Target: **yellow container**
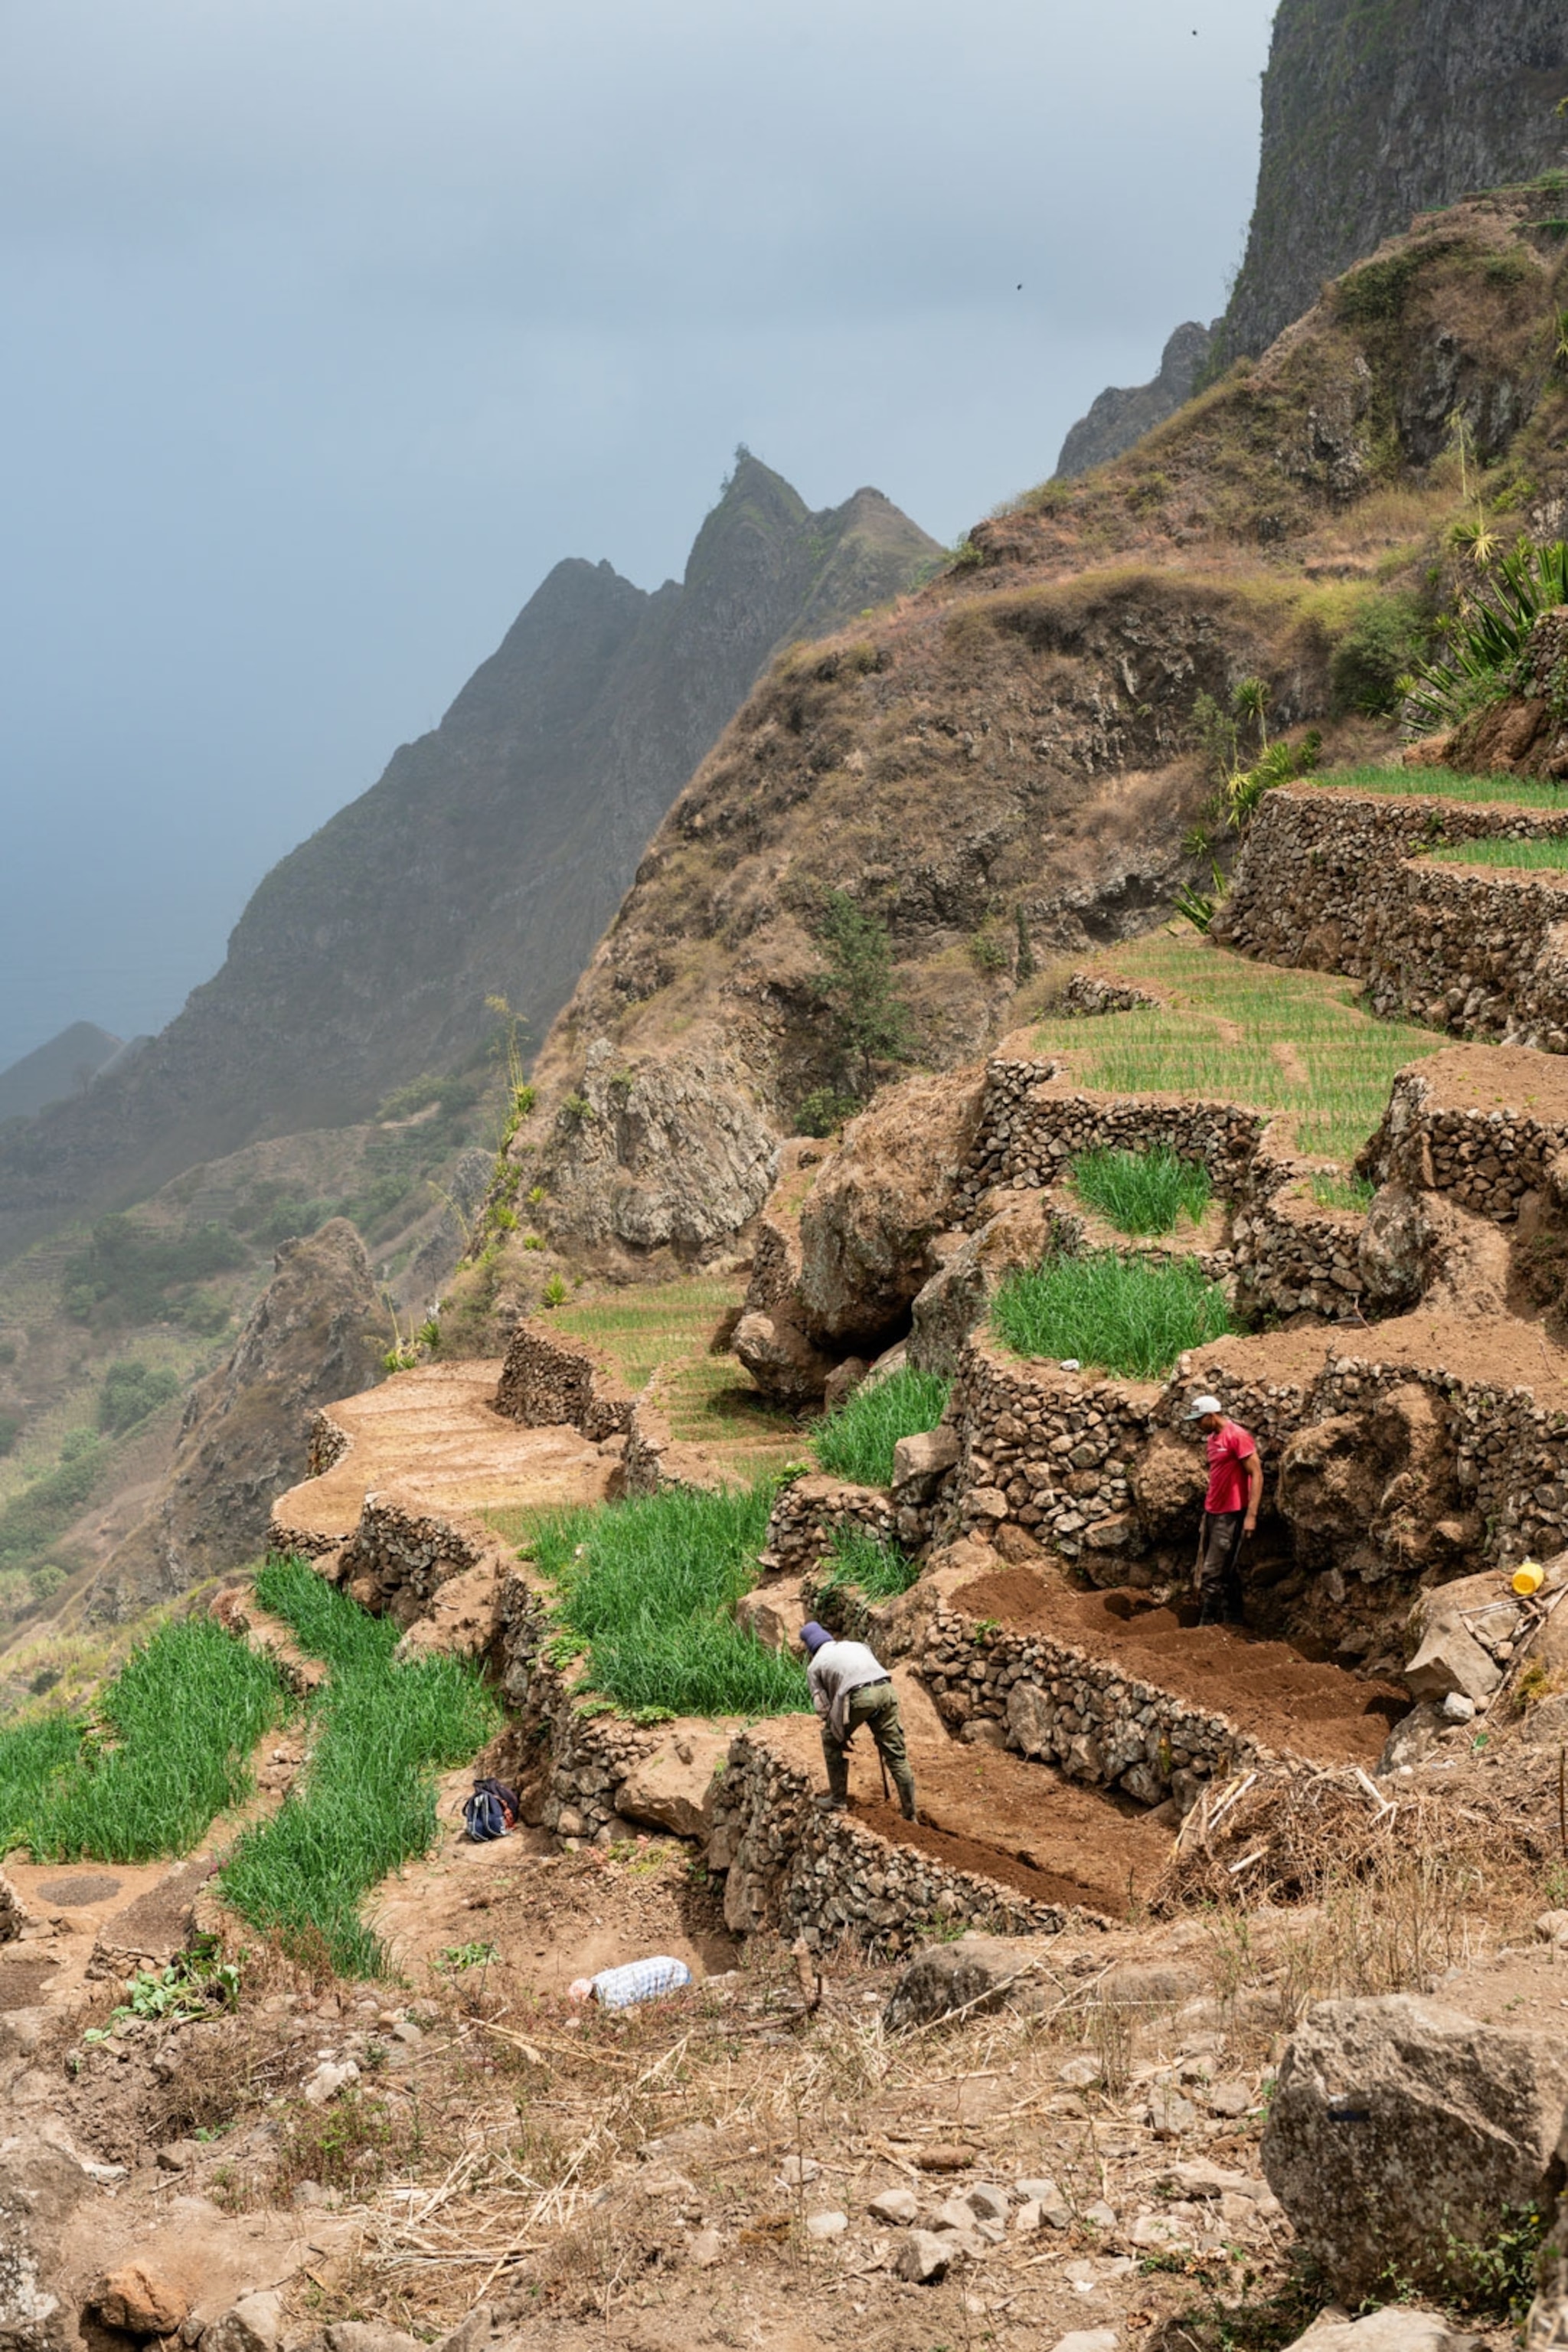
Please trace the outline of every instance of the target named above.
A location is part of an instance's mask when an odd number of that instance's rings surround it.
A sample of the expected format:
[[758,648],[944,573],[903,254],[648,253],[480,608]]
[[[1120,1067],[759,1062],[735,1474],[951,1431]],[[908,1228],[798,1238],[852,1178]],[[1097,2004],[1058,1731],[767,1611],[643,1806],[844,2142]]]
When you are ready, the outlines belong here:
[[1530,1597],[1539,1591],[1544,1580],[1544,1570],[1541,1564],[1531,1559],[1525,1559],[1511,1578],[1511,1590],[1521,1597]]

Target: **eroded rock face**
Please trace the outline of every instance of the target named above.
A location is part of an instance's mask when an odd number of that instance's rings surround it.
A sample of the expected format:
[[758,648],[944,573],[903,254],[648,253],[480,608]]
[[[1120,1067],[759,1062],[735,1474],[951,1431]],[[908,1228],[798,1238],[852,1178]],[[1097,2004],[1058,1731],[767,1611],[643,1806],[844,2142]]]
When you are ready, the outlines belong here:
[[698,1045],[622,1060],[604,1037],[588,1047],[575,1105],[562,1109],[544,1157],[543,1176],[552,1198],[551,1234],[557,1245],[593,1249],[616,1246],[642,1255],[663,1249],[691,1255],[741,1230],[762,1209],[773,1183],[778,1157],[775,1137],[740,1067],[717,1045]]
[[95,1590],[90,1610],[97,1618],[123,1619],[212,1575],[255,1558],[264,1549],[272,1501],[305,1472],[309,1424],[319,1408],[374,1385],[392,1333],[363,1244],[351,1222],[339,1218],[277,1250],[273,1277],[255,1305],[228,1362],[191,1392],[171,1470],[151,1513],[110,1559]]
[[1319,2003],[1297,2030],[1281,2062],[1262,2151],[1265,2171],[1310,2257],[1321,2264],[1335,2294],[1354,2303],[1391,2273],[1424,2290],[1441,2292],[1447,2233],[1471,2243],[1488,2242],[1503,2210],[1547,2196],[1568,2109],[1568,2047],[1538,2033],[1484,2025],[1433,2001],[1401,1996]]
[[1369,1211],[1357,1254],[1364,1302],[1380,1315],[1421,1304],[1436,1311],[1495,1316],[1506,1313],[1510,1266],[1508,1240],[1493,1220],[1477,1214],[1436,1192],[1420,1192],[1397,1181],[1382,1186]]
[[1019,1268],[1037,1265],[1050,1251],[1053,1237],[1051,1215],[1037,1191],[1005,1202],[999,1211],[971,1235],[953,1234],[950,1249],[938,1235],[930,1247],[941,1263],[912,1301],[909,1357],[917,1368],[951,1376],[956,1370],[964,1341],[988,1312],[996,1291],[1006,1275]]
[[801,1269],[797,1291],[804,1327],[816,1343],[843,1353],[879,1342],[902,1319],[933,1271],[931,1244],[951,1224],[959,1179],[978,1123],[984,1080],[978,1069],[945,1076],[907,1081],[849,1124],[839,1153],[819,1176],[800,1218]]
[[1407,1382],[1377,1397],[1363,1412],[1331,1416],[1298,1432],[1281,1451],[1278,1506],[1292,1528],[1300,1555],[1315,1564],[1378,1565],[1394,1559],[1403,1570],[1455,1566],[1481,1537],[1480,1524],[1460,1504],[1456,1480],[1455,1442],[1442,1407],[1421,1383]]
[[64,2352],[80,2343],[73,2315],[64,2308],[49,2284],[64,2229],[89,2185],[80,2165],[60,2149],[41,2140],[17,2137],[0,2147],[0,2352]]

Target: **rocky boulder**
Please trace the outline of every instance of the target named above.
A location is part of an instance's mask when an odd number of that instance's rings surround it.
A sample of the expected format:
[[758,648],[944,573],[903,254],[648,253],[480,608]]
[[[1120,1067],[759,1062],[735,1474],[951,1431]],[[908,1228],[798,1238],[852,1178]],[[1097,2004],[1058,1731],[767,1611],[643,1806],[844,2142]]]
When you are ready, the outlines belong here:
[[737,1233],[763,1208],[773,1181],[777,1142],[742,1067],[716,1043],[696,1043],[627,1057],[601,1036],[587,1050],[576,1089],[561,1108],[539,1170],[551,1197],[550,1238],[560,1248],[619,1249],[641,1258],[665,1247],[683,1255],[709,1247]]
[[617,1788],[616,1809],[626,1819],[668,1830],[682,1837],[705,1840],[710,1828],[718,1777],[726,1762],[733,1727],[694,1719],[678,1721],[663,1727],[659,1746],[635,1762],[630,1775]]
[[950,1376],[956,1370],[964,1342],[988,1312],[996,1290],[1007,1274],[1022,1267],[1037,1265],[1052,1247],[1056,1221],[1037,1192],[1005,1200],[1001,1209],[973,1234],[937,1234],[928,1247],[938,1266],[912,1301],[909,1359],[916,1368]]
[[802,1328],[795,1301],[786,1298],[767,1308],[750,1308],[742,1316],[732,1336],[731,1349],[766,1398],[788,1412],[805,1412],[821,1409],[826,1401],[826,1383],[835,1368],[834,1359],[816,1348]]
[[1344,2310],[1331,2306],[1289,2348],[1289,2352],[1470,2352],[1479,2339],[1458,2330],[1445,2315],[1411,2305],[1396,2305],[1371,2312],[1353,2321]]
[[801,1271],[797,1289],[803,1324],[818,1346],[873,1354],[933,1273],[932,1243],[952,1226],[958,1185],[978,1125],[984,1083],[981,1069],[906,1081],[847,1125],[839,1152],[821,1171],[800,1216]]
[[42,2140],[13,2137],[0,2145],[0,2352],[67,2352],[80,2345],[74,2315],[66,2309],[52,2286],[62,2234],[90,2184],[81,2166],[64,2151]]
[[1357,1250],[1363,1304],[1381,1315],[1423,1304],[1434,1310],[1467,1314],[1505,1314],[1510,1257],[1507,1237],[1495,1223],[1435,1192],[1421,1192],[1397,1181],[1384,1184],[1369,1210]]
[[272,1502],[304,1474],[309,1425],[319,1408],[375,1384],[392,1333],[363,1242],[351,1222],[338,1217],[307,1238],[286,1243],[277,1251],[273,1276],[252,1309],[229,1360],[191,1393],[173,1464],[151,1512],[110,1558],[94,1589],[91,1610],[96,1617],[121,1620],[206,1578],[255,1558],[264,1549]]
[[1448,2238],[1483,2244],[1494,2232],[1502,2211],[1554,2196],[1568,2096],[1568,2045],[1540,2033],[1485,2025],[1430,2000],[1402,1995],[1320,2003],[1297,2029],[1281,2062],[1262,2150],[1264,2169],[1308,2256],[1320,2264],[1333,2291],[1349,2302],[1361,2301],[1390,2273],[1442,2296]]
[[999,2007],[1033,1956],[1028,1946],[1012,1939],[973,1934],[924,1950],[906,1968],[894,1987],[882,2014],[888,2031],[899,2031],[925,2024],[959,2011],[980,2012]]
[[1155,1539],[1194,1539],[1207,1487],[1208,1473],[1202,1442],[1172,1429],[1157,1429],[1130,1465],[1129,1481],[1141,1526]]
[[1449,1581],[1420,1593],[1411,1612],[1407,1628],[1416,1645],[1404,1675],[1415,1698],[1438,1703],[1454,1692],[1478,1703],[1489,1698],[1502,1678],[1495,1653],[1513,1641],[1523,1613],[1505,1578],[1495,1570]]

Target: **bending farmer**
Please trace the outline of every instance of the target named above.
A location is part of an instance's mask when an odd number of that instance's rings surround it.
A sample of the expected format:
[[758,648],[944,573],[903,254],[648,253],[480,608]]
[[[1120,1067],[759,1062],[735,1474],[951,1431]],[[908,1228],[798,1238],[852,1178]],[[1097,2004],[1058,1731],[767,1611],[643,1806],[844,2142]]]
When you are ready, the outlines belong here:
[[848,1748],[857,1727],[868,1725],[877,1748],[897,1787],[904,1819],[916,1820],[914,1783],[891,1678],[866,1644],[835,1639],[824,1627],[815,1622],[805,1624],[799,1638],[808,1655],[808,1682],[815,1709],[822,1720],[822,1740],[829,1792],[817,1802],[826,1810],[844,1810],[848,1799]]
[[1239,1557],[1242,1541],[1255,1532],[1263,1487],[1263,1473],[1253,1435],[1226,1415],[1219,1400],[1209,1393],[1197,1397],[1184,1419],[1196,1423],[1205,1438],[1209,1476],[1195,1570],[1200,1624],[1224,1620],[1241,1622],[1243,1612]]

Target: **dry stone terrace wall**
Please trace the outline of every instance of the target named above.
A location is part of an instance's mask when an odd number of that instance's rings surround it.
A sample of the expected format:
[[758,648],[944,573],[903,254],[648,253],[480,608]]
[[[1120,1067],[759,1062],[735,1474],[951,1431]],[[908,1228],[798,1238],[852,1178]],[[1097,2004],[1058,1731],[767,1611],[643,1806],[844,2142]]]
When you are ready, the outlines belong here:
[[626,1433],[630,1424],[634,1396],[608,1359],[581,1341],[563,1339],[530,1321],[518,1324],[507,1351],[495,1399],[496,1411],[526,1427],[572,1425],[595,1443]]
[[1108,1148],[1142,1150],[1163,1146],[1208,1168],[1217,1192],[1233,1199],[1245,1189],[1269,1117],[1229,1103],[1198,1103],[1176,1096],[1128,1096],[1053,1088],[1058,1065],[1047,1060],[1016,1060],[997,1056],[988,1065],[981,1118],[973,1147],[959,1177],[955,1223],[968,1229],[979,1221],[984,1196],[999,1186],[1042,1188],[1066,1174],[1072,1160],[1086,1151]]
[[545,1762],[545,1779],[540,1815],[541,1825],[561,1835],[593,1839],[617,1812],[616,1791],[658,1742],[658,1731],[635,1725],[612,1712],[582,1712],[594,1699],[574,1688],[581,1670],[577,1662],[557,1666],[546,1650],[553,1628],[543,1595],[525,1576],[513,1574],[501,1594],[501,1692],[510,1707],[523,1717],[526,1736]]
[[1069,1777],[1092,1785],[1120,1788],[1141,1803],[1153,1804],[1173,1794],[1185,1811],[1202,1780],[1278,1761],[1272,1751],[1247,1737],[1224,1716],[1196,1707],[1063,1642],[997,1627],[980,1632],[970,1618],[939,1609],[931,1621],[916,1664],[940,1711],[953,1729],[981,1718],[1006,1723],[1010,1744],[1028,1757],[1056,1761]]
[[884,1543],[894,1540],[897,1531],[894,1507],[888,1492],[816,1474],[789,1481],[781,1487],[771,1514],[761,1563],[767,1575],[798,1575],[814,1565],[830,1549],[832,1535],[840,1528],[859,1528]]
[[1568,1050],[1568,897],[1562,883],[1526,871],[1480,870],[1436,863],[1423,854],[1436,845],[1498,836],[1521,840],[1568,837],[1568,812],[1457,803],[1438,796],[1394,797],[1315,787],[1279,787],[1260,803],[1212,936],[1263,961],[1342,972],[1366,982],[1374,1009],[1475,1035]]
[[1358,1262],[1358,1246],[1366,1219],[1354,1211],[1322,1210],[1310,1201],[1275,1191],[1258,1196],[1237,1212],[1231,1229],[1237,1276],[1237,1302],[1244,1316],[1255,1318],[1308,1312],[1332,1322],[1344,1317],[1359,1301],[1363,1286]]
[[353,1442],[348,1433],[324,1410],[319,1409],[312,1416],[308,1433],[306,1478],[324,1476],[350,1450]]
[[465,1526],[444,1515],[426,1511],[390,1495],[373,1494],[365,1497],[358,1527],[340,1553],[334,1578],[365,1605],[406,1627],[429,1611],[444,1583],[479,1568],[510,1559],[506,1546],[477,1522]]
[[[963,1446],[957,1484],[956,1524],[986,1535],[1010,1519],[1108,1583],[1152,1548],[1152,1531],[1139,1516],[1135,1496],[1138,1455],[1150,1438],[1176,1421],[1192,1392],[1194,1374],[1184,1363],[1163,1387],[1082,1377],[1014,1358],[983,1334],[964,1349],[949,1411]],[[1328,1348],[1321,1368],[1289,1380],[1269,1381],[1228,1364],[1222,1381],[1227,1410],[1256,1435],[1267,1465],[1276,1465],[1292,1436],[1337,1417],[1363,1412],[1380,1396],[1414,1383],[1432,1395],[1452,1436],[1457,1488],[1483,1526],[1482,1556],[1501,1565],[1550,1555],[1568,1545],[1568,1412],[1539,1403],[1530,1387],[1475,1377],[1442,1364],[1377,1360],[1374,1327],[1358,1335],[1356,1352]],[[1394,1574],[1399,1563],[1391,1558],[1379,1573]]]
[[1568,1120],[1544,1118],[1526,1108],[1445,1104],[1420,1065],[1396,1075],[1384,1119],[1362,1153],[1360,1164],[1380,1182],[1399,1179],[1416,1189],[1448,1192],[1462,1206],[1501,1221],[1512,1217],[1523,1194],[1545,1190],[1553,1162],[1568,1145]]
[[1158,1009],[1162,999],[1132,982],[1084,971],[1075,971],[1068,976],[1060,998],[1060,1009],[1067,1013],[1095,1015],[1142,1009]]
[[725,1873],[725,1919],[733,1933],[775,1930],[789,1940],[800,1937],[814,1950],[851,1941],[882,1957],[912,1949],[933,1924],[956,1920],[1003,1934],[1056,1933],[1069,1926],[1105,1926],[1097,1913],[1029,1899],[1000,1883],[945,1867],[916,1848],[891,1845],[846,1817],[816,1811],[811,1780],[770,1739],[766,1725],[737,1735],[719,1789],[709,1850],[710,1866]]

